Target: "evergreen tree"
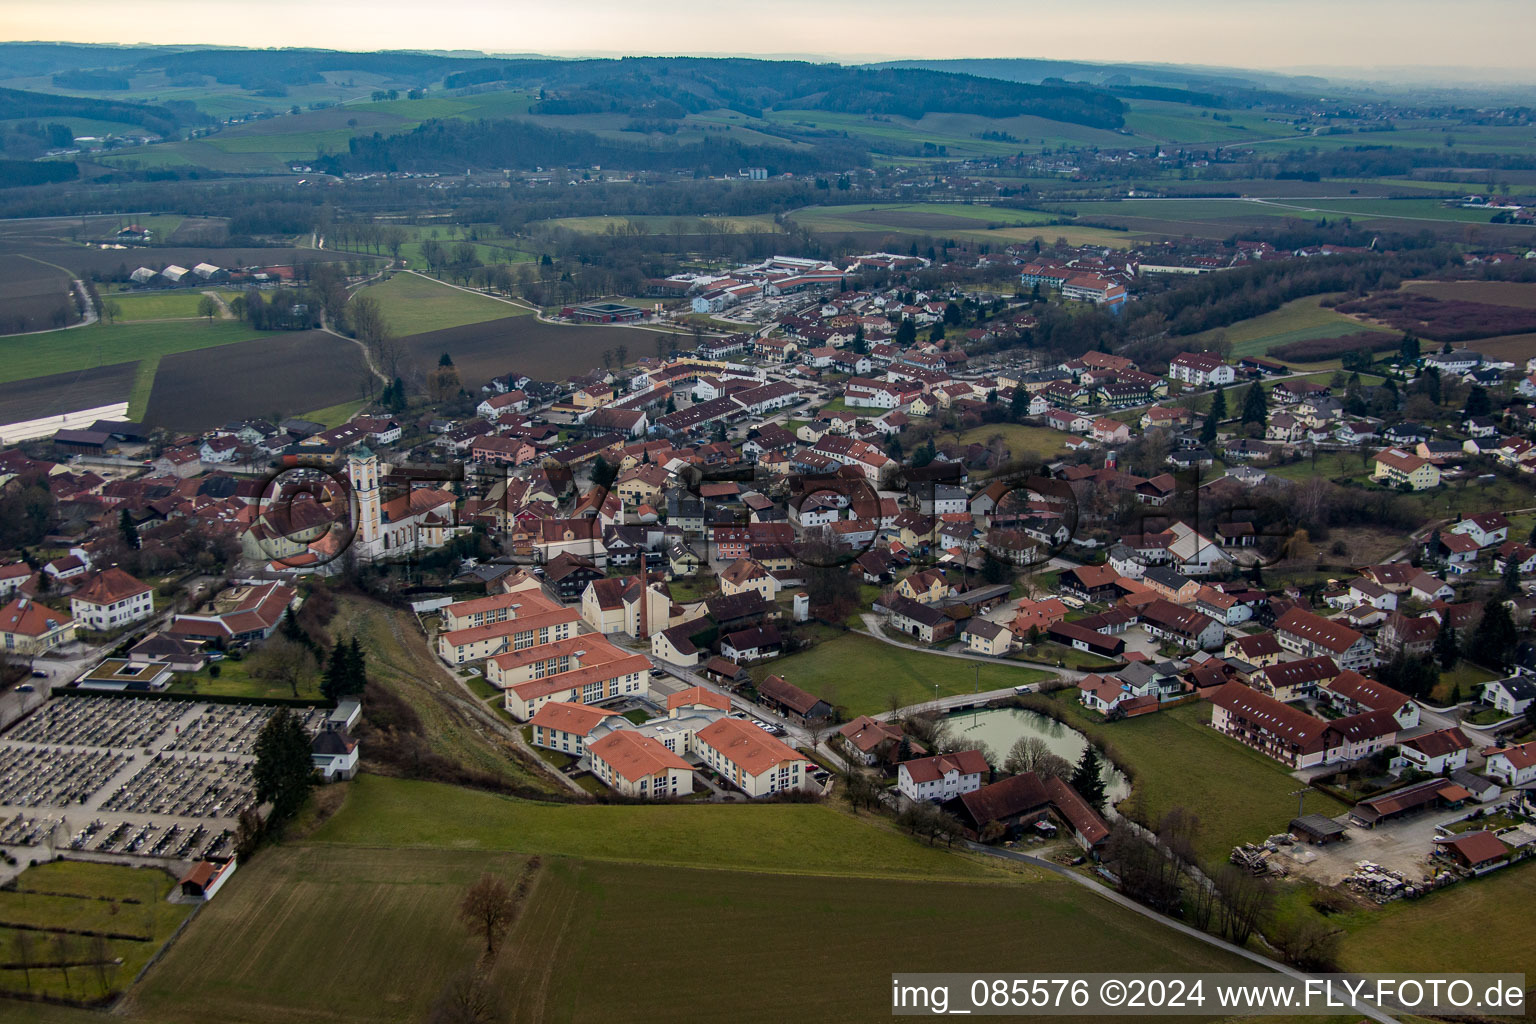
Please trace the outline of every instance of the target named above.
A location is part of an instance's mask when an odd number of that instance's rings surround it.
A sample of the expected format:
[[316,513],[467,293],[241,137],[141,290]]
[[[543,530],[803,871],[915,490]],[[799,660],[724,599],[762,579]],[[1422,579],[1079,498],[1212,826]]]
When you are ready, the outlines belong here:
[[917,335],[915,321],[909,318],[904,318],[898,326],[895,336],[895,344],[900,347],[908,347],[915,343]]
[[860,355],[867,354],[868,348],[863,325],[859,324],[852,345],[852,351],[856,354]]
[[1102,811],[1106,796],[1105,785],[1101,776],[1102,762],[1095,748],[1090,744],[1085,749],[1081,758],[1075,768],[1071,781],[1071,785],[1095,811]]
[[342,640],[338,637],[330,654],[327,658],[321,681],[321,691],[328,701],[337,702],[350,693],[350,680],[347,648]]
[[1509,668],[1517,641],[1517,632],[1510,614],[1502,596],[1494,596],[1485,605],[1482,618],[1475,630],[1470,648],[1481,663],[1503,671]]
[[1028,415],[1030,399],[1029,393],[1022,387],[1015,387],[1010,400],[1009,412],[1011,420],[1018,421]]
[[1402,363],[1416,363],[1421,354],[1421,345],[1419,339],[1410,334],[1404,334],[1400,345],[1399,352]]
[[1241,415],[1242,425],[1255,424],[1262,426],[1267,423],[1267,396],[1260,382],[1254,382],[1247,390]]
[[119,531],[126,546],[132,550],[138,550],[140,546],[140,540],[136,526],[133,522],[128,509],[124,508],[120,511],[119,522]]
[[1224,386],[1218,386],[1213,395],[1209,413],[1219,422],[1227,418],[1228,412]]
[[1501,573],[1501,584],[1506,593],[1511,596],[1519,594],[1521,589],[1519,565],[1518,559],[1512,555],[1505,559],[1504,567]]
[[438,367],[452,367],[454,364],[449,353],[445,350],[440,356]]
[[257,738],[255,746],[256,761],[252,771],[258,803],[270,802],[274,808],[268,824],[286,821],[302,806],[315,780],[309,736],[294,715],[288,708],[280,708],[268,721]]
[[1437,634],[1434,645],[1434,656],[1442,671],[1450,671],[1454,669],[1460,658],[1459,644],[1455,630],[1446,625],[1440,628]]
[[1492,410],[1491,402],[1485,389],[1480,386],[1473,386],[1468,394],[1462,414],[1462,419],[1488,415]]
[[1218,419],[1214,408],[1207,414],[1198,437],[1203,445],[1209,445],[1216,440],[1218,433]]

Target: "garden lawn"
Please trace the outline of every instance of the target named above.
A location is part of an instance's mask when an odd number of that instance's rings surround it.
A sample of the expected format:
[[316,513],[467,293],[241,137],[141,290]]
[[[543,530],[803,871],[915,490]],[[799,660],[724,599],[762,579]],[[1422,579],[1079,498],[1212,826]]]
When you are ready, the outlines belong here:
[[[168,689],[172,692],[224,697],[291,698],[295,696],[291,687],[284,683],[256,677],[250,673],[247,661],[227,658],[222,661],[209,664],[196,673],[177,673]],[[299,688],[298,697],[318,701],[323,700],[317,677]],[[210,671],[216,664],[219,673],[217,677],[211,676]]]
[[939,697],[975,691],[979,666],[979,689],[984,692],[1034,683],[1052,674],[1008,662],[994,663],[946,656],[898,647],[852,630],[797,654],[760,664],[752,670],[755,680],[773,673],[843,709],[849,717],[888,711],[894,698],[898,707],[934,700],[936,685]]

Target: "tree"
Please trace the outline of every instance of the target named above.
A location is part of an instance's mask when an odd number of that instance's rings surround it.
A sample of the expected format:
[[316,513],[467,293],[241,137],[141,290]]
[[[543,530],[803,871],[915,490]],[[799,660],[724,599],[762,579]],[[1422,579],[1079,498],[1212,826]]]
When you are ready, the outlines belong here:
[[1250,385],[1245,395],[1241,418],[1242,424],[1257,424],[1261,426],[1267,423],[1267,396],[1261,384],[1256,382]]
[[214,318],[219,314],[219,305],[213,297],[206,295],[201,296],[197,307],[198,315],[205,318],[211,323]]
[[1074,770],[1070,784],[1094,810],[1102,810],[1106,797],[1106,791],[1102,776],[1102,762],[1096,749],[1090,744],[1085,749]]
[[1488,415],[1492,410],[1491,401],[1485,389],[1480,386],[1473,386],[1469,391],[1462,414],[1463,419]]
[[1489,599],[1484,607],[1482,618],[1474,633],[1470,649],[1475,652],[1478,660],[1487,665],[1505,671],[1509,668],[1517,641],[1517,633],[1509,611],[1502,596],[1496,596]]
[[1421,355],[1421,344],[1418,338],[1410,334],[1405,333],[1401,341],[1399,348],[1400,362],[1405,363],[1417,363]]
[[1439,628],[1434,644],[1434,656],[1442,671],[1450,671],[1454,669],[1460,658],[1459,642],[1455,630],[1450,628],[1448,622]]
[[127,508],[123,508],[120,513],[119,520],[119,532],[126,546],[131,550],[139,550],[141,545],[137,529]]
[[909,318],[903,318],[896,330],[894,341],[898,347],[908,347],[915,343],[917,334],[915,321]]
[[497,945],[510,926],[515,914],[515,906],[511,888],[502,877],[485,872],[465,893],[460,903],[459,916],[472,935],[483,940],[485,944],[483,956],[486,963],[494,958]]
[[1201,443],[1208,446],[1216,440],[1218,433],[1218,427],[1220,420],[1213,407],[1204,419],[1199,436]]
[[1033,736],[1023,736],[1014,742],[1004,759],[1003,770],[1006,774],[1016,775],[1035,770],[1036,765],[1042,757],[1050,753],[1049,749],[1044,740]]
[[489,985],[482,972],[469,967],[450,978],[433,1002],[427,1017],[427,1024],[491,1024],[498,1019],[499,1013]]
[[1218,386],[1213,394],[1209,412],[1219,422],[1227,418],[1228,410],[1224,386]]
[[1273,903],[1273,889],[1268,881],[1234,865],[1227,864],[1217,874],[1215,880],[1218,892],[1218,904],[1222,932],[1228,940],[1240,946],[1245,945]]
[[249,660],[251,674],[259,678],[271,679],[289,686],[293,697],[298,698],[300,686],[310,683],[318,669],[317,657],[305,644],[284,634],[269,638]]
[[591,471],[591,478],[594,486],[607,490],[611,488],[618,475],[618,470],[603,457],[599,454],[593,461]]
[[270,802],[274,807],[269,824],[287,820],[302,806],[315,780],[310,741],[307,732],[289,709],[280,707],[262,728],[255,745],[256,761],[252,772],[258,802]]
[[1506,594],[1511,596],[1519,594],[1521,590],[1521,582],[1519,560],[1512,554],[1505,559],[1505,563],[1501,573],[1501,584]]

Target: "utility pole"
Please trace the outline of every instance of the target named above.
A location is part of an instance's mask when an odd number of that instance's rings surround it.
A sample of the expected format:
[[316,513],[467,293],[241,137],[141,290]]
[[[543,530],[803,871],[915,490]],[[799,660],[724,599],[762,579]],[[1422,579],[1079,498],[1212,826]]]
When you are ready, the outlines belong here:
[[1293,795],[1298,796],[1298,818],[1304,816],[1304,803],[1305,795],[1309,792],[1309,788],[1302,788],[1287,795]]

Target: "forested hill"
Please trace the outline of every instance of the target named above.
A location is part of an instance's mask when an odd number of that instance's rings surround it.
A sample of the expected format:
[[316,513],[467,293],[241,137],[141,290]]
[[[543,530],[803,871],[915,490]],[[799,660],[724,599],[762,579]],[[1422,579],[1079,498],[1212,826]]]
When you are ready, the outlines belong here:
[[376,135],[350,139],[349,153],[317,157],[319,165],[329,173],[400,171],[461,173],[465,170],[531,169],[542,166],[609,166],[632,170],[690,170],[712,175],[733,174],[744,166],[764,166],[773,174],[788,172],[799,174],[868,165],[869,157],[863,148],[840,141],[800,147],[754,146],[727,139],[706,139],[694,144],[629,142],[601,137],[589,132],[550,128],[522,120],[431,120],[410,132],[390,136]]
[[1125,105],[1105,91],[1082,86],[1029,84],[939,71],[853,68],[832,64],[726,58],[716,59],[679,57],[573,61],[531,60],[496,61],[451,74],[443,82],[448,89],[497,82],[544,91],[533,113],[551,114],[614,111],[652,116],[675,116],[723,107],[760,117],[765,109],[808,109],[917,118],[931,112],[965,113],[996,118],[1027,115],[1106,129],[1122,128]]
[[0,88],[0,121],[8,120],[59,117],[93,119],[138,125],[155,134],[173,136],[180,124],[207,120],[189,104],[182,103],[172,107],[118,100],[104,100],[47,93]]

